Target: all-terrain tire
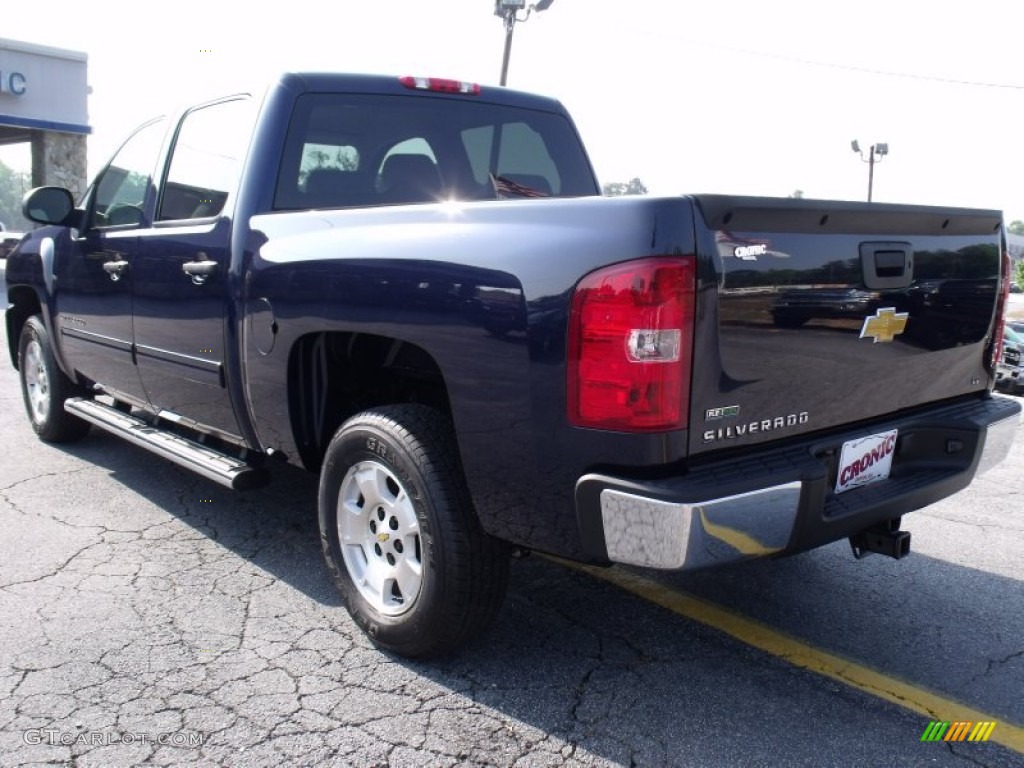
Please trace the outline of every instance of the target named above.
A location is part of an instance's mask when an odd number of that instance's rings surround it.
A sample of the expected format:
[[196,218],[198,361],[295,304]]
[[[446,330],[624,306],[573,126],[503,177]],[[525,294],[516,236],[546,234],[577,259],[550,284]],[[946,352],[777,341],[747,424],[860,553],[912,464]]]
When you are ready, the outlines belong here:
[[480,636],[493,623],[501,607],[508,580],[510,547],[485,533],[480,526],[467,491],[450,421],[436,410],[415,403],[374,408],[353,416],[340,427],[327,449],[320,476],[319,515],[322,545],[328,568],[351,616],[377,646],[407,657],[428,657],[447,653]]
[[19,340],[19,374],[25,406],[33,429],[39,438],[45,442],[58,443],[74,442],[84,437],[89,432],[90,424],[64,411],[64,401],[69,398],[86,395],[84,390],[72,381],[58,366],[47,329],[39,316],[32,316],[25,322]]

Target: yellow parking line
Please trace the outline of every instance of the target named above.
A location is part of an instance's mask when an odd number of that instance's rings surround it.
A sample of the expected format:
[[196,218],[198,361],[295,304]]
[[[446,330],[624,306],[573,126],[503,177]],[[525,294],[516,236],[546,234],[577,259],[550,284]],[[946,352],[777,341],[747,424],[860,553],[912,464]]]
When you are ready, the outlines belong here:
[[[1024,728],[1009,723],[1005,720],[833,654],[821,650],[775,629],[687,593],[673,590],[643,576],[618,568],[599,568],[552,558],[557,562],[607,582],[684,617],[721,631],[748,645],[785,660],[792,664],[828,677],[919,714],[931,720],[997,721],[989,741],[998,743],[1019,754],[1024,754]],[[916,741],[920,734],[914,732],[909,740]]]

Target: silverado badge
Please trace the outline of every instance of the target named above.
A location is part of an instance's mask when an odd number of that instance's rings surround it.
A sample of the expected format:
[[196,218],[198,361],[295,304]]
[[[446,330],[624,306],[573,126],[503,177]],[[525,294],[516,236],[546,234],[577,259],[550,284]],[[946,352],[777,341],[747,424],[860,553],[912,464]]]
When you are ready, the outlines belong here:
[[904,332],[909,316],[907,312],[897,313],[895,308],[878,309],[875,316],[866,317],[860,334],[860,338],[872,337],[874,343],[893,341],[894,337]]

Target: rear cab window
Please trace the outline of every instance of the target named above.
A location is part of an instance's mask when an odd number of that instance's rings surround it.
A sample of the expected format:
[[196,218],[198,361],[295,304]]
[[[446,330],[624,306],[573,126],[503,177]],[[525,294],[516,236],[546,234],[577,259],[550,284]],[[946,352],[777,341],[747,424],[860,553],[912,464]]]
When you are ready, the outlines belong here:
[[273,203],[276,210],[369,206],[435,202],[447,200],[481,200],[587,196],[599,194],[592,173],[571,123],[562,114],[466,100],[400,95],[340,94],[311,93],[299,97],[291,120]]

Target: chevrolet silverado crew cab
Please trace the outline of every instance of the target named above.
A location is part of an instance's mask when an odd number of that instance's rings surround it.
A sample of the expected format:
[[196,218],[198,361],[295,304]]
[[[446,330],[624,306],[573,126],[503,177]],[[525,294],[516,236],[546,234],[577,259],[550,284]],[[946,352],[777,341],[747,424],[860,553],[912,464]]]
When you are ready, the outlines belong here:
[[1017,402],[992,395],[1009,279],[999,211],[709,195],[604,199],[574,125],[558,101],[508,90],[427,78],[286,73],[262,97],[232,96],[146,123],[127,139],[76,205],[67,190],[45,186],[26,195],[24,214],[40,224],[8,259],[7,336],[32,429],[46,442],[77,441],[94,424],[233,489],[257,488],[281,461],[318,473],[321,539],[328,568],[354,620],[383,648],[414,657],[442,653],[478,635],[500,611],[512,551],[537,550],[588,563],[691,570],[757,556],[782,556],[849,537],[857,554],[904,555],[910,545],[900,517],[954,493],[1006,456],[1020,420]]

